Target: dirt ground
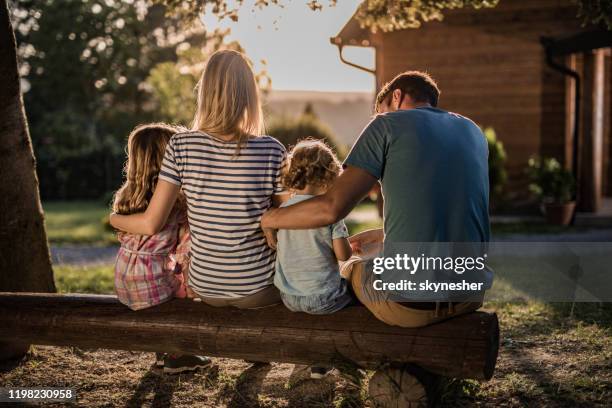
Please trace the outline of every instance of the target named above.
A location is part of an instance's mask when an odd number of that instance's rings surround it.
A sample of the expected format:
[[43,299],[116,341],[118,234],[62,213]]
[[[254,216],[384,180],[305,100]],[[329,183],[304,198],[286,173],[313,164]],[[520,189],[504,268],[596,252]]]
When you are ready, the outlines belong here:
[[[195,373],[168,375],[153,367],[154,355],[150,353],[135,353],[127,351],[101,350],[83,350],[68,348],[37,346],[24,361],[10,371],[2,374],[1,386],[36,385],[73,387],[77,390],[79,406],[96,407],[139,407],[143,406],[158,407],[222,407],[312,407],[355,406],[360,402],[360,390],[344,379],[333,374],[320,381],[310,380],[308,367],[288,364],[255,365],[238,360],[214,359],[212,366]],[[356,400],[346,405],[342,401],[346,399]]]
[[[215,359],[211,367],[193,374],[165,375],[152,367],[155,356],[151,353],[35,346],[24,360],[0,366],[0,386],[39,386],[72,387],[77,390],[79,406],[94,407],[192,407],[367,407],[373,405],[366,393],[368,372],[360,381],[350,380],[337,372],[323,380],[310,380],[308,367],[280,364],[257,366],[239,360]],[[610,309],[594,306],[577,310],[577,316],[567,318],[567,310],[538,304],[506,304],[498,308],[502,332],[499,358],[494,378],[490,381],[447,380],[438,392],[442,406],[451,407],[473,406],[494,407],[609,407],[612,402],[612,337],[610,331]]]

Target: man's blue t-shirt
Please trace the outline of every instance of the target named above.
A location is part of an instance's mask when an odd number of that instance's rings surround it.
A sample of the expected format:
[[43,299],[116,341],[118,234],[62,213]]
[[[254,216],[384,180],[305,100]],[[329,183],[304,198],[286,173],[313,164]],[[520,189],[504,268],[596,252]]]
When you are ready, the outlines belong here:
[[381,181],[384,199],[384,221],[385,243],[416,242],[488,242],[490,237],[488,206],[489,185],[488,178],[488,148],[486,139],[479,127],[470,120],[460,115],[430,107],[422,107],[377,115],[366,127],[353,147],[344,164],[361,168]]

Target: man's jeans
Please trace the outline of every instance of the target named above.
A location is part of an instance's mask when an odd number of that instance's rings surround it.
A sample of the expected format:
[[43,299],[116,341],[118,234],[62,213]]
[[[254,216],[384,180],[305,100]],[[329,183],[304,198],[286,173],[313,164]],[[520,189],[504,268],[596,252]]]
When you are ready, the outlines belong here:
[[401,303],[388,300],[387,294],[383,291],[378,291],[373,288],[373,281],[376,277],[373,273],[366,271],[367,260],[357,257],[353,257],[341,265],[341,275],[351,283],[353,291],[358,300],[367,307],[374,316],[389,325],[410,328],[422,327],[477,310],[482,306],[482,302],[470,302],[452,303],[444,302],[433,303],[431,309],[410,307],[408,302]]

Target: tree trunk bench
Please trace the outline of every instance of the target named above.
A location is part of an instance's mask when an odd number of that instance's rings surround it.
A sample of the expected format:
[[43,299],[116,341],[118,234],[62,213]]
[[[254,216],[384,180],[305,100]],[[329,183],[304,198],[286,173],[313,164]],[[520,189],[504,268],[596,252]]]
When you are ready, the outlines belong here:
[[499,331],[497,315],[479,311],[430,326],[416,329],[393,327],[380,322],[361,306],[350,307],[331,315],[319,316],[291,312],[281,305],[254,310],[242,310],[234,308],[215,308],[192,300],[176,299],[153,308],[135,312],[120,304],[114,296],[11,293],[0,293],[0,341],[47,345],[203,354],[218,357],[301,364],[351,362],[362,368],[378,370],[370,381],[370,393],[374,400],[388,406],[417,406],[425,404],[430,383],[438,376],[480,379],[491,379],[498,354]]

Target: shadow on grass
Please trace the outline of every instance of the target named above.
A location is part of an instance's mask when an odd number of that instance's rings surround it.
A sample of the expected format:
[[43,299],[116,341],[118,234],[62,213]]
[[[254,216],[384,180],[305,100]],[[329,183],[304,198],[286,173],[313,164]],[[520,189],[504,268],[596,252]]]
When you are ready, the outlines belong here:
[[310,366],[295,365],[286,384],[286,388],[291,389],[288,406],[316,408],[336,407],[339,408],[361,408],[365,406],[365,399],[361,396],[362,384],[360,381],[355,382],[352,372],[347,373],[344,367],[334,367],[341,372],[339,377],[331,373],[322,379],[310,379]]
[[546,405],[566,407],[605,404],[606,390],[610,389],[606,382],[606,374],[611,367],[606,361],[606,348],[610,343],[610,332],[612,320],[612,304],[590,303],[544,303],[513,302],[490,304],[499,314],[502,334],[498,367],[493,381],[486,383],[471,380],[447,379],[442,392],[442,406],[453,407],[472,406],[476,401],[485,405],[530,406],[542,406]]
[[173,395],[176,387],[179,381],[180,375],[165,375],[159,370],[151,369],[142,377],[131,398],[126,404],[126,407],[142,407],[149,398],[149,394],[153,393],[153,397],[150,404],[151,407],[170,407]]
[[590,325],[595,324],[602,328],[612,328],[612,303],[551,303],[549,306],[557,319],[568,319]]
[[232,408],[255,407],[260,405],[258,396],[260,392],[267,374],[271,371],[273,365],[262,363],[255,363],[241,373],[235,383],[231,394],[231,398],[227,404],[227,408]]

